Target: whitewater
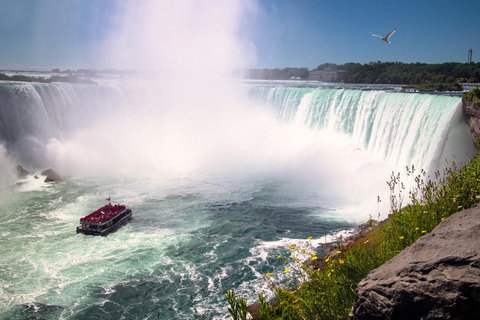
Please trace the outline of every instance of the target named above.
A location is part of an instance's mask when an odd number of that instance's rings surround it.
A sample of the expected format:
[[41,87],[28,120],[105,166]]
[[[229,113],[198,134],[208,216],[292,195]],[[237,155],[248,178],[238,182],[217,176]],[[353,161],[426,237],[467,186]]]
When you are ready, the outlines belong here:
[[[232,289],[251,300],[269,289],[261,275],[268,272],[281,275],[286,266],[276,256],[288,254],[287,245],[312,246],[321,251],[322,245],[350,232],[371,216],[385,218],[389,212],[387,180],[392,172],[404,172],[405,165],[423,168],[430,174],[454,162],[463,163],[473,156],[474,150],[468,126],[463,121],[461,97],[455,95],[408,93],[395,86],[362,86],[295,81],[237,81],[227,90],[215,90],[215,82],[205,95],[205,84],[196,88],[191,82],[172,84],[165,80],[106,77],[93,84],[0,82],[0,91],[0,318],[87,319],[176,319],[195,318],[220,319],[228,317],[225,290]],[[108,196],[132,209],[133,221],[105,238],[75,234],[80,218],[103,205]],[[65,182],[51,185],[33,177],[49,166],[71,177]],[[11,168],[21,163],[31,174],[19,181],[11,175]]]

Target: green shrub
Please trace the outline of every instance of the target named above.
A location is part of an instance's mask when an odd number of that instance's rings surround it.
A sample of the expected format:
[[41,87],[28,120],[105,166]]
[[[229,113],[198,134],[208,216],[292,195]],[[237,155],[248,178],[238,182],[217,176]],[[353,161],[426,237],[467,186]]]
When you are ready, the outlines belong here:
[[474,101],[476,97],[476,99],[480,99],[480,89],[477,87],[472,90],[464,93],[462,97],[464,99],[470,101]]

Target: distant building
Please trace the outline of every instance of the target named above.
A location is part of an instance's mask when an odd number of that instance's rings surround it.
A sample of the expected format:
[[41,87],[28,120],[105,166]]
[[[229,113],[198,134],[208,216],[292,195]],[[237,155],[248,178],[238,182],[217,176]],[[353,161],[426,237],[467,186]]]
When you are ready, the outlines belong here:
[[327,82],[343,82],[344,77],[348,74],[348,72],[343,70],[333,70],[330,68],[328,68],[324,70],[314,71],[310,71],[308,80],[314,81]]
[[470,50],[468,52],[468,61],[467,61],[468,63],[472,62],[472,57],[473,51],[471,47]]
[[51,72],[56,73],[60,73],[60,69],[59,68],[55,68],[51,70],[53,71]]

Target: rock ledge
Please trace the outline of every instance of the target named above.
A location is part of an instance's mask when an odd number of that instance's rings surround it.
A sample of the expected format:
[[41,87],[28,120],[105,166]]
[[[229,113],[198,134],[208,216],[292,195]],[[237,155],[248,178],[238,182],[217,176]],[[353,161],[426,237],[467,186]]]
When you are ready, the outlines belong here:
[[480,207],[476,206],[453,215],[442,222],[430,233],[422,237],[409,247],[380,267],[372,271],[357,287],[357,296],[350,315],[350,320],[371,319],[480,319],[480,310],[478,306],[480,302]]

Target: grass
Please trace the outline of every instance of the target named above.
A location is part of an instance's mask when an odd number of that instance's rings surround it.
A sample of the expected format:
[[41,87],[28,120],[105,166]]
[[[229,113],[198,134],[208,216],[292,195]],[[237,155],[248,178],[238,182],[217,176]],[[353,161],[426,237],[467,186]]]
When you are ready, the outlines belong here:
[[[359,282],[372,270],[385,263],[424,234],[428,233],[443,220],[454,213],[470,207],[480,201],[480,155],[466,163],[459,171],[453,163],[452,168],[436,173],[432,180],[423,170],[417,174],[413,168],[407,168],[406,175],[414,181],[412,188],[407,190],[399,174],[392,174],[388,183],[390,190],[391,214],[387,222],[373,231],[359,238],[353,243],[348,244],[339,243],[334,255],[319,257],[313,252],[299,250],[294,246],[289,247],[293,254],[288,259],[278,256],[287,263],[284,271],[268,273],[264,276],[276,298],[272,304],[268,303],[263,295],[259,295],[258,310],[251,315],[247,313],[247,300],[242,297],[236,297],[233,290],[227,291],[226,297],[230,305],[229,311],[234,319],[347,319],[356,295],[355,290]],[[283,285],[277,278],[286,273],[290,274],[291,282]],[[297,257],[308,257],[303,263]]]

